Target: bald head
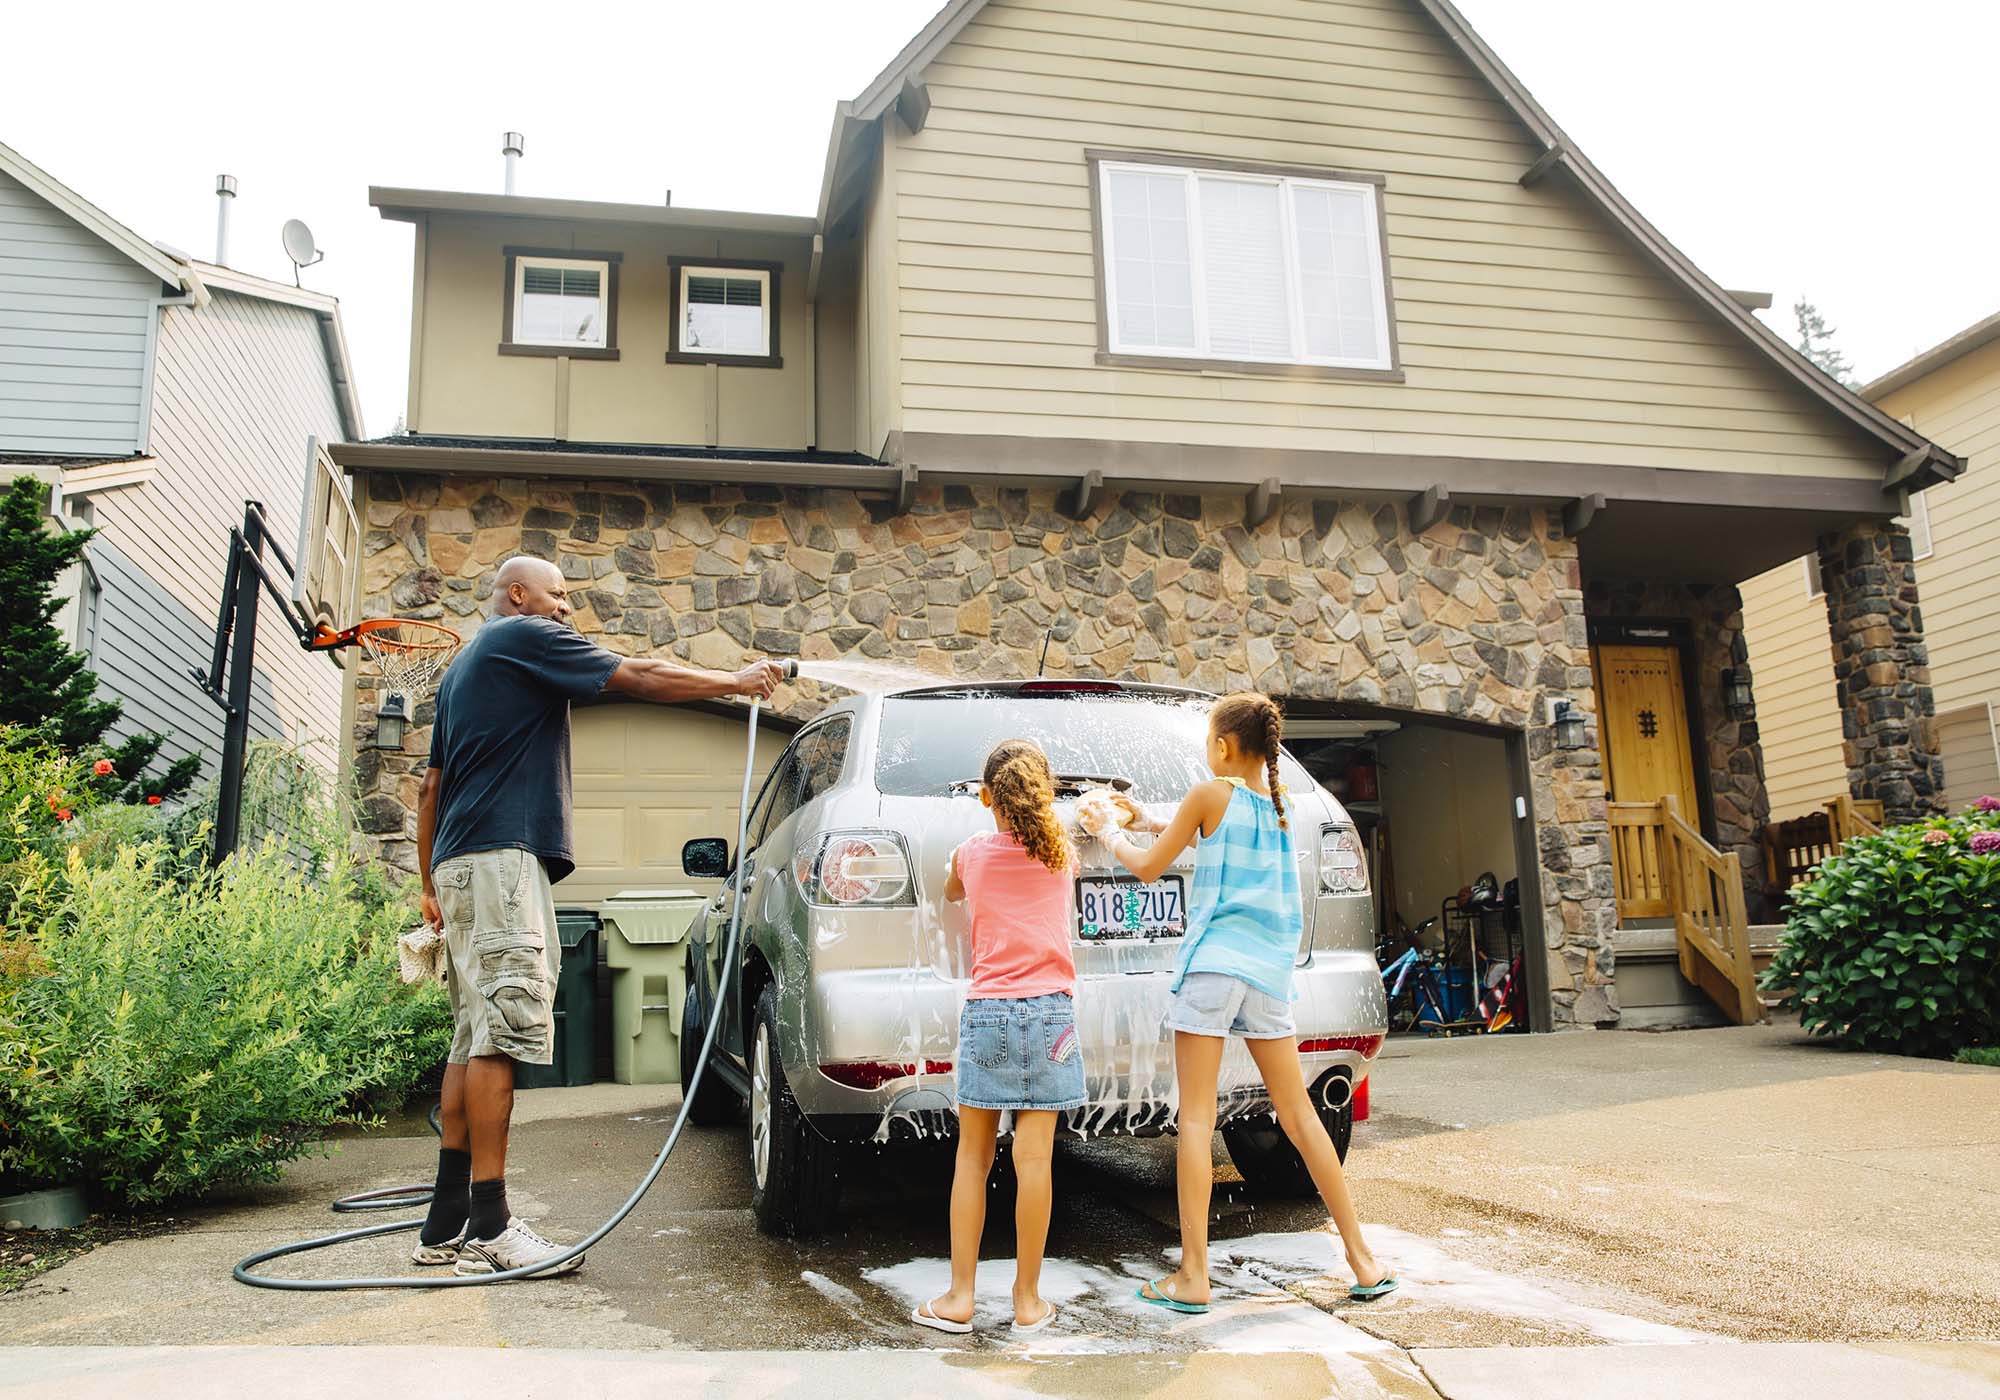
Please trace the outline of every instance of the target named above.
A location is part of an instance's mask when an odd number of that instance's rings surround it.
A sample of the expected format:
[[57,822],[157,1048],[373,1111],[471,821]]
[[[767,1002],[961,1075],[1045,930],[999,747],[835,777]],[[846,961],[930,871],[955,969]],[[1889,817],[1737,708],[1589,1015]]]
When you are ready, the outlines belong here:
[[565,581],[559,568],[549,561],[531,556],[518,555],[505,560],[496,571],[493,585],[495,597],[494,611],[497,616],[526,615],[550,617],[566,623],[572,612]]

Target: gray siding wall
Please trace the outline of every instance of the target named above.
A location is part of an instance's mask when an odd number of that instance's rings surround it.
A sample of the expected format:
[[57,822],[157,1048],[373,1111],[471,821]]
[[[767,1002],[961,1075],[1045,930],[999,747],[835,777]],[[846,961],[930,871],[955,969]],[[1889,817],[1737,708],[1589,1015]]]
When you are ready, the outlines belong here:
[[117,456],[138,452],[143,441],[146,354],[153,300],[163,290],[152,276],[6,175],[0,173],[0,451]]
[[[305,310],[218,290],[206,307],[170,306],[162,312],[154,375],[151,453],[160,463],[155,478],[144,486],[104,494],[96,505],[97,543],[115,549],[151,587],[129,583],[115,591],[107,572],[98,669],[108,692],[127,705],[129,714],[160,713],[159,728],[174,726],[218,743],[220,726],[204,730],[188,706],[212,706],[183,675],[192,664],[205,666],[223,581],[230,528],[240,523],[246,498],[263,502],[280,546],[293,552],[305,479],[306,438],[339,439],[340,422],[316,315]],[[303,652],[267,594],[260,619],[257,665],[268,681],[270,715],[260,721],[267,733],[289,739],[301,731],[322,743],[315,755],[331,765],[338,750],[342,674],[327,658]],[[163,608],[167,599],[185,616],[174,626],[193,630],[186,656],[144,636],[110,626],[113,591],[127,594],[119,605],[135,627],[141,611]],[[193,698],[169,702],[169,694],[183,690]]]

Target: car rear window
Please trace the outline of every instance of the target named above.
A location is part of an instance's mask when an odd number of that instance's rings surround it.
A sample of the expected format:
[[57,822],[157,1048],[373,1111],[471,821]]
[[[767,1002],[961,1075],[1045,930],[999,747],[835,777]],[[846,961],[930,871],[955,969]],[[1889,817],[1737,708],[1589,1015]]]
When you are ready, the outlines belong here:
[[[1052,692],[1032,695],[959,691],[894,697],[884,701],[878,736],[875,773],[878,789],[887,796],[946,795],[955,782],[979,780],[987,754],[1004,739],[1029,738],[1042,745],[1058,775],[1128,779],[1135,799],[1155,803],[1177,802],[1196,783],[1213,778],[1204,758],[1209,701],[1140,694]],[[1310,788],[1314,780],[1287,755],[1281,769],[1281,780],[1294,789]]]

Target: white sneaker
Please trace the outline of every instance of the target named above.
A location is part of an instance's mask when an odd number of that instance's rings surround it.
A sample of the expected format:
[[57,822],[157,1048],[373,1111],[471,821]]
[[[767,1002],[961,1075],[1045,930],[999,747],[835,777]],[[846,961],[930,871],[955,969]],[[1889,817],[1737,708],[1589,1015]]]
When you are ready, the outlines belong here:
[[[560,1253],[566,1248],[545,1238],[517,1217],[510,1219],[508,1228],[498,1237],[488,1240],[465,1240],[460,1247],[454,1270],[455,1275],[468,1276],[501,1272],[532,1265]],[[585,1256],[579,1255],[534,1276],[555,1276],[571,1272],[581,1267]]]
[[411,1263],[423,1266],[439,1266],[455,1264],[460,1257],[466,1235],[465,1227],[461,1227],[458,1233],[450,1240],[433,1245],[424,1244],[420,1239],[411,1252]]

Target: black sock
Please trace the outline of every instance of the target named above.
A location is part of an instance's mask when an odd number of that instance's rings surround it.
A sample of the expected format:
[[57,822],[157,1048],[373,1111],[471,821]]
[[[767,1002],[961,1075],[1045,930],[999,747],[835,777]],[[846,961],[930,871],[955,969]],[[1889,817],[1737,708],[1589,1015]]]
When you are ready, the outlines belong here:
[[426,1220],[420,1232],[420,1241],[427,1245],[441,1244],[454,1238],[466,1224],[469,1211],[469,1190],[471,1170],[471,1157],[468,1151],[441,1149],[433,1195]]
[[466,1237],[473,1240],[490,1240],[497,1237],[507,1229],[511,1218],[506,1193],[504,1177],[488,1180],[475,1180],[470,1183],[470,1206]]

